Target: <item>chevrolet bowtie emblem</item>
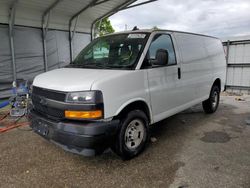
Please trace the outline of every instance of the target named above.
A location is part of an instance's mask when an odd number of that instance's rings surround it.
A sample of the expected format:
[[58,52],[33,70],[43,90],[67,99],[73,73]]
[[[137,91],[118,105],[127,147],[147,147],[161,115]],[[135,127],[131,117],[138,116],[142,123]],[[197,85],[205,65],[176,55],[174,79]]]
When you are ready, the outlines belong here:
[[44,97],[40,97],[40,104],[45,105],[47,105],[47,101]]

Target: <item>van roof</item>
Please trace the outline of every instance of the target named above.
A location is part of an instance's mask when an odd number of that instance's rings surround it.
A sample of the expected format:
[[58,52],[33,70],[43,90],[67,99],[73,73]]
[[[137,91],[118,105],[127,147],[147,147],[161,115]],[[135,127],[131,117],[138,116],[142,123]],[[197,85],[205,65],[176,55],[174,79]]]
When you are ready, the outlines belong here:
[[130,30],[118,32],[110,34],[108,34],[105,36],[119,34],[135,33],[151,33],[160,31],[165,32],[170,32],[183,33],[188,34],[201,36],[213,38],[218,39],[220,39],[216,37],[203,34],[194,33],[190,32],[181,31],[173,30],[155,29],[139,29],[137,30]]

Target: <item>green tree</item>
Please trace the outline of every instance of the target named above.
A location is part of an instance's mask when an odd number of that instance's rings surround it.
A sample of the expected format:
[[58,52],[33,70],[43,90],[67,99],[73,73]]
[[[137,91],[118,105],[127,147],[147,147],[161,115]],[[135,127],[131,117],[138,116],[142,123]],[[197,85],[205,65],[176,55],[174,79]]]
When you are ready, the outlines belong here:
[[99,21],[95,24],[95,37],[98,36],[103,36],[103,35],[115,32],[114,28],[113,28],[109,19],[107,18],[105,18]]
[[156,30],[160,29],[156,26],[155,26],[151,29]]

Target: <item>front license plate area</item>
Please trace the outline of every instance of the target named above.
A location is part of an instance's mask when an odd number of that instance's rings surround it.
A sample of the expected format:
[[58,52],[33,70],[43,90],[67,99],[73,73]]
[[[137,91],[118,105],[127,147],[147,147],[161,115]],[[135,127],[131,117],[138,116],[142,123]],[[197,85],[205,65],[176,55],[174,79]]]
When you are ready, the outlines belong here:
[[35,124],[34,128],[33,126],[34,131],[41,135],[41,136],[48,137],[49,133],[49,127],[48,123],[47,123],[43,121],[36,121]]

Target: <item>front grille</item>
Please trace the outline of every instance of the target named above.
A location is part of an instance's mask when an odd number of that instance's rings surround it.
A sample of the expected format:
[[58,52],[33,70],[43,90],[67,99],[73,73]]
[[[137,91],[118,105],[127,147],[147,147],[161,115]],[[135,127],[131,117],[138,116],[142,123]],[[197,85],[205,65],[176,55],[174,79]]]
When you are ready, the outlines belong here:
[[61,102],[65,101],[66,95],[67,94],[63,92],[50,90],[46,89],[33,86],[33,89],[32,94],[45,97],[46,98],[59,101],[63,101]]
[[48,116],[55,119],[60,119],[64,118],[64,110],[59,109],[51,107],[49,107],[45,104],[42,104],[41,101],[41,97],[38,96],[33,94],[32,97],[32,103],[35,111],[36,111],[42,114],[43,115]]

